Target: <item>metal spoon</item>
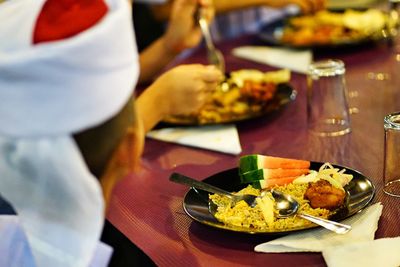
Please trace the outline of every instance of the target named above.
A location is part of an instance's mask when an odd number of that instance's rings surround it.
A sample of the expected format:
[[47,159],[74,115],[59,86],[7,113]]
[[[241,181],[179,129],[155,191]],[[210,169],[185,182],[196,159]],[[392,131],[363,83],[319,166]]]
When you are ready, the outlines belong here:
[[295,214],[300,217],[306,219],[327,229],[339,234],[344,234],[351,230],[351,226],[332,221],[324,219],[307,214],[298,211],[299,207],[299,203],[293,197],[278,190],[272,189],[271,192],[275,200],[276,204],[275,208],[278,210],[278,217],[283,218],[291,216]]
[[217,66],[224,75],[225,73],[225,62],[224,57],[220,50],[216,49],[213,43],[209,28],[209,25],[205,16],[204,8],[200,7],[199,6],[197,13],[197,19],[206,42],[207,50],[207,55],[209,63]]
[[256,203],[256,199],[257,197],[258,196],[245,194],[246,195],[236,195],[224,190],[214,186],[194,179],[179,173],[173,173],[168,180],[178,183],[201,189],[208,192],[217,194],[225,196],[231,199],[231,205],[233,206],[238,202],[242,200],[246,202],[249,206],[254,207]]

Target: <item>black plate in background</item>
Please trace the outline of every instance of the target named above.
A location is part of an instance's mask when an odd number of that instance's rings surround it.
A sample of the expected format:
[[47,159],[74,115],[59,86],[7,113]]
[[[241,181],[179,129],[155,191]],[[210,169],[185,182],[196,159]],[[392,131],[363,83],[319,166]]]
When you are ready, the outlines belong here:
[[[263,231],[240,227],[227,226],[217,220],[211,213],[209,209],[209,202],[208,193],[202,190],[191,188],[186,194],[183,201],[183,207],[186,213],[195,221],[212,227],[230,231],[252,234],[264,234],[271,235],[284,234],[312,228],[320,226],[313,225],[301,228],[293,228],[282,231]],[[370,179],[359,172],[349,168],[338,165],[333,165],[335,168],[346,169],[346,173],[353,175],[353,179],[345,188],[348,194],[345,207],[338,210],[330,219],[336,221],[341,221],[357,213],[369,205],[373,199],[375,194],[375,188]],[[237,191],[245,187],[240,181],[237,168],[233,168],[215,174],[203,180],[205,182],[210,184],[232,192]],[[310,169],[314,170],[318,170],[323,163],[319,162],[312,162]]]
[[245,121],[256,118],[262,117],[277,112],[281,110],[296,98],[297,92],[290,84],[286,83],[282,83],[277,86],[276,92],[274,96],[265,106],[260,112],[255,113],[247,113],[242,116],[223,121],[216,123],[217,122],[200,123],[191,119],[187,119],[182,117],[171,117],[164,119],[162,123],[163,125],[186,126],[211,125],[233,123]]
[[[297,45],[281,41],[280,37],[287,22],[287,18],[282,18],[270,23],[265,24],[259,31],[258,36],[261,40],[271,45],[279,46],[296,49],[326,50],[342,49],[355,47],[367,45],[372,44],[391,39],[392,37],[382,34],[377,34],[373,36],[367,36],[363,38],[351,40],[345,40],[332,43],[324,44]],[[334,11],[337,12],[344,12],[342,11]]]

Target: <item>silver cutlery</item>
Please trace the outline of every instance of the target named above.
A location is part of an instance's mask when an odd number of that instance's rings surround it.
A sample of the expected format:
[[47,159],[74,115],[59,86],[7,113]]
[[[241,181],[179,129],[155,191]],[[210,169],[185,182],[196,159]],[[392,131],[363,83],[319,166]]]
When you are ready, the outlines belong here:
[[206,43],[207,50],[207,54],[208,62],[216,66],[220,69],[223,74],[225,73],[225,62],[224,57],[221,51],[216,48],[212,40],[212,38],[209,27],[209,24],[206,18],[204,9],[200,6],[198,9],[196,18],[198,22]]
[[278,212],[278,217],[284,218],[295,215],[310,221],[323,227],[336,233],[340,234],[344,234],[351,230],[351,226],[332,221],[310,215],[305,213],[299,212],[299,203],[291,196],[275,189],[271,189],[271,192],[274,198],[276,203],[275,208]]
[[179,173],[174,173],[170,176],[169,180],[177,183],[186,185],[212,193],[225,196],[229,198],[231,201],[231,206],[233,206],[237,203],[242,200],[246,202],[249,206],[254,207],[256,204],[256,200],[257,196],[253,195],[246,194],[244,195],[236,195],[222,189],[206,183],[204,182],[199,181]]

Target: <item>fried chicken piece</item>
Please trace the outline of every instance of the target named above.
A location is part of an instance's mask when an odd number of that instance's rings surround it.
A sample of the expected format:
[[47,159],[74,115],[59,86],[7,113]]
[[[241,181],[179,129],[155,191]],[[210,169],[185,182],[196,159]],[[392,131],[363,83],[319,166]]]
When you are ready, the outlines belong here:
[[244,83],[242,88],[240,88],[240,92],[241,94],[250,98],[255,101],[265,102],[273,98],[275,94],[277,87],[278,86],[274,83],[270,82],[261,82],[249,80],[244,80]]
[[310,184],[308,188],[305,193],[304,197],[309,200],[312,208],[324,208],[329,210],[333,210],[339,208],[344,202],[345,196],[345,192],[342,190],[334,187],[327,181],[322,179]]

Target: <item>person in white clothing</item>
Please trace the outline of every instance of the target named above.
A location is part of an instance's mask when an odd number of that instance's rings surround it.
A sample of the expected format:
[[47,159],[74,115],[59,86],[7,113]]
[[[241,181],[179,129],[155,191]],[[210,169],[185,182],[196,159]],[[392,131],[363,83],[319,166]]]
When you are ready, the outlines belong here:
[[[100,236],[104,221],[104,213],[114,185],[127,171],[132,171],[139,160],[144,140],[144,130],[161,120],[165,115],[192,112],[201,106],[210,90],[221,79],[222,74],[213,67],[198,65],[179,66],[163,74],[149,87],[141,98],[135,101],[133,97],[134,89],[139,77],[139,59],[136,48],[129,2],[125,0],[75,0],[9,0],[0,3],[0,35],[3,39],[0,43],[0,138],[0,195],[10,203],[18,215],[18,220],[0,217],[0,233],[15,233],[0,240],[1,251],[0,266],[60,266],[87,267],[98,254]],[[29,245],[29,253],[23,255],[13,252],[15,242],[22,245],[20,237],[25,237]],[[8,232],[8,225],[19,224],[24,235],[18,234],[19,230]],[[196,4],[190,0],[178,0],[187,8]],[[106,266],[106,258],[97,266]],[[193,27],[187,31],[200,32]],[[176,84],[176,80],[188,82]]]

